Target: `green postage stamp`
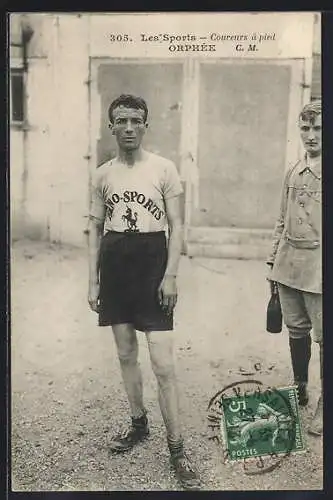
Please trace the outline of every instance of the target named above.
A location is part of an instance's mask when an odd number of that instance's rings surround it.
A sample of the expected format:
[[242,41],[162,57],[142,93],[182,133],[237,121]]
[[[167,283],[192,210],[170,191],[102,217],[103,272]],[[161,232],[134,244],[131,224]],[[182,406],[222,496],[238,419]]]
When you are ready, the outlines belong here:
[[305,444],[300,421],[296,386],[276,389],[274,388],[263,391],[257,390],[249,394],[245,393],[232,396],[221,395],[221,409],[223,413],[221,417],[221,429],[223,440],[227,449],[228,460],[232,461],[258,457],[284,455],[305,450]]

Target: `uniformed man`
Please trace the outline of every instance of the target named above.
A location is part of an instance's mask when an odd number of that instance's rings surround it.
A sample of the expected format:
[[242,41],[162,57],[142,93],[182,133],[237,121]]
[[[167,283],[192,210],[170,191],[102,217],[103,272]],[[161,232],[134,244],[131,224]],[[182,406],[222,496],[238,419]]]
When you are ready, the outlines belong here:
[[279,216],[275,226],[272,252],[267,263],[272,268],[268,278],[273,282],[277,281],[284,321],[289,332],[289,342],[294,379],[298,387],[300,405],[305,406],[308,402],[308,370],[311,353],[311,329],[313,333],[313,340],[319,345],[320,359],[321,392],[309,432],[316,435],[322,435],[323,387],[323,348],[322,325],[322,264],[321,231],[322,163],[321,159],[322,147],[321,101],[314,101],[304,107],[299,117],[299,129],[305,152],[304,156],[286,172],[283,189]]
[[[143,399],[143,383],[138,358],[137,331],[144,332],[147,340],[152,368],[157,380],[159,402],[166,429],[171,462],[183,487],[187,489],[197,489],[200,484],[198,474],[184,450],[178,403],[178,396],[173,355],[173,314],[177,299],[176,279],[182,244],[182,229],[179,199],[182,189],[177,169],[172,161],[142,149],[142,141],[148,125],[147,119],[148,111],[146,102],[140,97],[129,95],[122,95],[111,103],[108,112],[110,130],[117,140],[118,152],[117,157],[105,163],[94,172],[92,183],[92,200],[90,212],[89,249],[89,267],[90,273],[88,299],[91,309],[97,312],[100,326],[111,326],[117,348],[121,371],[131,413],[131,424],[125,432],[115,435],[110,441],[110,451],[117,453],[126,452],[149,436],[148,416]],[[167,242],[165,231],[167,223],[170,235]]]

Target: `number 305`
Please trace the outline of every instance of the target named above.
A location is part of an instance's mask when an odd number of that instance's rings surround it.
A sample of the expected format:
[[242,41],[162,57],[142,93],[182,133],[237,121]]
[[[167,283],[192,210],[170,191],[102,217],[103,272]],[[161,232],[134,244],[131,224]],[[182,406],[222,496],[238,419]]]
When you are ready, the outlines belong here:
[[110,34],[109,37],[110,41],[112,42],[116,42],[128,41],[129,39],[129,38],[128,34],[120,34],[116,35],[114,34]]

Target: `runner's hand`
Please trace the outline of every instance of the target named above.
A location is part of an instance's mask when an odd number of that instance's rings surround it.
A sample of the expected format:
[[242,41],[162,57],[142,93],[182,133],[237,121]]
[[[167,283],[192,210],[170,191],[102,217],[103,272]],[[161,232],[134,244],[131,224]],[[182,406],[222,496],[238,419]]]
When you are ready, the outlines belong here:
[[171,314],[176,304],[177,300],[177,295],[176,276],[166,275],[163,279],[158,289],[158,296],[159,302],[162,308],[169,314]]
[[92,311],[96,312],[97,314],[99,311],[99,294],[100,288],[99,283],[90,283],[89,285],[88,298],[89,305]]

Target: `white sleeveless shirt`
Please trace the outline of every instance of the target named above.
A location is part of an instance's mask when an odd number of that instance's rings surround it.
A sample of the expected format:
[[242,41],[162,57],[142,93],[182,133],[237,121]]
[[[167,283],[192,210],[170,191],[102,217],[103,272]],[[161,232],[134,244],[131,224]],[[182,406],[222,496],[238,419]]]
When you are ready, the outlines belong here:
[[164,230],[167,223],[165,205],[165,200],[181,194],[183,190],[178,172],[174,163],[169,160],[144,150],[142,159],[131,166],[121,163],[116,159],[109,160],[95,170],[92,180],[92,192],[90,216],[104,223],[104,231],[131,232],[154,232]]

